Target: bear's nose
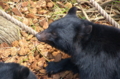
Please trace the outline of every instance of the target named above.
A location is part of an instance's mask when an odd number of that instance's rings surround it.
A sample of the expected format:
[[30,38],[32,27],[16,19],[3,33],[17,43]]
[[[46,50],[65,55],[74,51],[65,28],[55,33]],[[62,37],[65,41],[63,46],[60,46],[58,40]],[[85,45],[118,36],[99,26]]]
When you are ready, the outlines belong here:
[[35,35],[38,40],[42,42],[45,42],[49,40],[50,34],[51,33],[42,32],[40,32]]

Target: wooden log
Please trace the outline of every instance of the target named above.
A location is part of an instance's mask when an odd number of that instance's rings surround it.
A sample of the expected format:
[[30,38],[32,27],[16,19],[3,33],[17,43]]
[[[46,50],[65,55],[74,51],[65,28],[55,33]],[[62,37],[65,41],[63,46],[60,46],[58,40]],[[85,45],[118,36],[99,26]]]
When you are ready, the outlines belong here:
[[6,19],[1,16],[0,17],[0,43],[7,42],[5,43],[11,44],[13,41],[18,40],[21,38],[20,33],[20,28],[16,25],[10,21]]

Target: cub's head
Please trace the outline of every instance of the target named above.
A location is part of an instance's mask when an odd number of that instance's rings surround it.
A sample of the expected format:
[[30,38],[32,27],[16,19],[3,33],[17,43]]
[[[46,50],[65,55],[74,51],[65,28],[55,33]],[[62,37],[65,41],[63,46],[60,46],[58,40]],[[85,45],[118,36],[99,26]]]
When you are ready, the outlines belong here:
[[37,39],[40,41],[50,44],[50,45],[55,47],[67,53],[74,49],[74,46],[75,42],[79,41],[85,36],[89,34],[90,34],[90,33],[92,30],[92,26],[87,24],[89,22],[84,20],[79,19],[76,15],[76,9],[77,11],[76,7],[72,7],[68,12],[68,14],[64,17],[55,21],[51,23],[47,29],[43,31],[38,33],[39,34],[36,34]]
[[6,63],[0,62],[0,79],[37,79],[37,78],[33,72],[29,70],[30,69],[24,66],[22,66],[17,63]]

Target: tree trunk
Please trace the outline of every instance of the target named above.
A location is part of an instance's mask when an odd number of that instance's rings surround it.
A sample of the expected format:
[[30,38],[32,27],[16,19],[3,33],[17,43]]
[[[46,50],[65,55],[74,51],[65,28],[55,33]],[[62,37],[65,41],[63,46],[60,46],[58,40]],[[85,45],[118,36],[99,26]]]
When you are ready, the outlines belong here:
[[0,17],[0,43],[7,42],[5,43],[11,44],[13,41],[21,39],[20,38],[20,28],[16,25],[10,21],[6,19],[1,16]]

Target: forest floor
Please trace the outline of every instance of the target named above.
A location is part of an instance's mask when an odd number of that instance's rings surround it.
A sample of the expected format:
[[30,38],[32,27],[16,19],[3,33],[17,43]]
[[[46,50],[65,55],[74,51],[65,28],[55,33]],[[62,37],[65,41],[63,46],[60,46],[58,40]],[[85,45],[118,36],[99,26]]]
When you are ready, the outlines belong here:
[[[81,3],[79,0],[75,1],[77,0],[0,0],[0,9],[3,9],[4,11],[12,16],[30,27],[31,27],[38,32],[42,31],[47,28],[48,28],[49,24],[59,18],[63,17],[72,6],[76,6],[79,10],[77,12],[78,17],[79,17],[82,19],[86,19],[92,22],[101,24],[110,25],[111,25],[98,11],[89,1],[85,0],[81,0]],[[3,62],[15,62],[28,67],[29,68],[37,75],[38,79],[79,79],[78,76],[78,74],[73,74],[72,72],[68,71],[61,72],[56,74],[50,75],[47,74],[45,68],[47,66],[47,62],[52,61],[58,62],[59,60],[67,58],[71,56],[69,56],[63,52],[52,47],[51,46],[37,40],[33,35],[29,34],[22,30],[21,29],[20,35],[21,33],[21,39],[19,40],[14,41],[11,45],[9,45],[6,43],[4,43],[0,44],[0,61]],[[120,24],[120,1],[118,0],[96,0],[107,13],[115,20]]]

